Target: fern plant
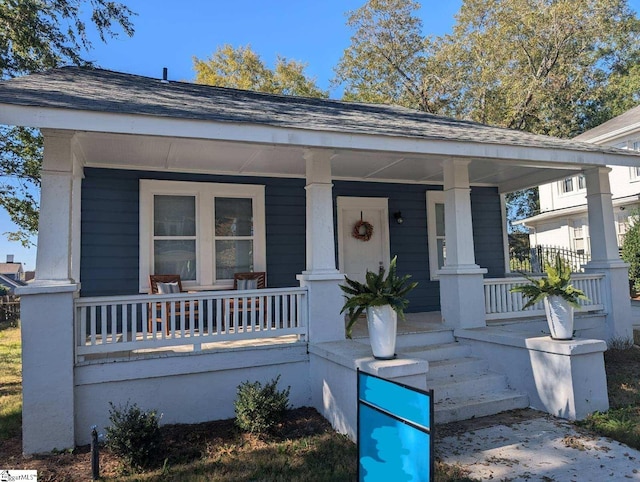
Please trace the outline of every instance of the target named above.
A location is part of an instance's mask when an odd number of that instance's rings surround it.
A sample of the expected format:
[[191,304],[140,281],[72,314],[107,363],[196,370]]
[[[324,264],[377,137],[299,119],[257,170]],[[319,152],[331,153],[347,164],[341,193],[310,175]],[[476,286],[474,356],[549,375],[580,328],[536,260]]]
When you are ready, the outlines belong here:
[[347,337],[351,338],[353,326],[363,312],[369,307],[389,305],[398,315],[399,319],[404,319],[404,311],[409,303],[405,296],[417,286],[418,282],[409,282],[411,275],[398,276],[396,266],[397,256],[391,260],[387,276],[385,269],[381,266],[378,273],[367,271],[364,284],[345,277],[346,284],[339,286],[345,294],[346,301],[340,313],[348,312],[349,321],[346,328]]
[[571,283],[571,267],[563,258],[557,255],[553,263],[545,262],[545,276],[541,278],[534,278],[522,273],[521,273],[530,283],[512,288],[510,292],[520,292],[528,300],[523,309],[527,308],[534,305],[538,302],[549,296],[559,296],[566,300],[572,307],[579,308],[578,300],[587,300],[587,298],[582,290],[575,288]]

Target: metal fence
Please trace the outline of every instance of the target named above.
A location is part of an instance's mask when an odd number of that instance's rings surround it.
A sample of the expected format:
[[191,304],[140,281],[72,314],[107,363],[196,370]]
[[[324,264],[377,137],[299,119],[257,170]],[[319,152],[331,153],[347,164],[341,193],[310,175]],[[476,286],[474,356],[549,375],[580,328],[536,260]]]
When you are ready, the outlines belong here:
[[16,322],[20,317],[20,299],[18,296],[10,295],[0,296],[0,322]]
[[543,273],[545,261],[553,261],[557,255],[564,259],[571,267],[573,272],[584,272],[583,265],[590,261],[590,255],[586,253],[582,253],[562,247],[552,246],[538,246],[519,250],[514,250],[510,252],[510,268],[512,272],[519,271],[533,273]]

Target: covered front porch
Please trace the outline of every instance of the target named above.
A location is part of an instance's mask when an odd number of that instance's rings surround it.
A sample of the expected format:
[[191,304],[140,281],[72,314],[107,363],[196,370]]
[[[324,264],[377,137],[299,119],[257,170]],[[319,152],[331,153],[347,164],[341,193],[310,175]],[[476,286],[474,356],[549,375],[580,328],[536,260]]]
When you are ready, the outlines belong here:
[[[292,386],[293,405],[313,405],[341,430],[353,434],[354,370],[359,367],[424,388],[433,381],[432,364],[421,349],[445,335],[451,343],[475,333],[479,343],[518,338],[516,351],[529,354],[531,332],[499,337],[495,329],[520,316],[540,317],[539,306],[521,313],[522,302],[508,288],[519,281],[508,270],[504,194],[584,172],[586,180],[593,257],[577,280],[591,300],[583,306],[585,323],[577,334],[606,340],[631,338],[626,266],[618,257],[607,164],[637,166],[636,153],[538,136],[393,107],[275,96],[157,80],[98,70],[62,69],[0,83],[0,122],[41,128],[45,140],[36,280],[22,291],[24,412],[23,437],[25,453],[43,451],[86,442],[86,424],[105,424],[108,402],[138,401],[164,412],[167,424],[230,417],[236,385],[247,379],[266,381],[282,373],[282,383]],[[340,285],[344,279],[386,266],[396,254],[400,273],[409,273],[421,284],[412,294],[409,326],[412,350],[386,362],[373,360],[363,339],[345,340]],[[186,294],[150,295],[148,277],[165,267],[168,259],[182,270]],[[266,271],[267,289],[231,291],[233,271]],[[571,349],[534,341],[536,356],[575,356]],[[373,237],[366,242],[351,234],[355,220],[373,219]],[[578,352],[601,361],[604,342],[577,341]],[[241,312],[239,306],[260,305],[261,309]],[[161,230],[156,221],[168,213]],[[162,322],[149,324],[150,313]],[[501,357],[499,348],[486,356]]]

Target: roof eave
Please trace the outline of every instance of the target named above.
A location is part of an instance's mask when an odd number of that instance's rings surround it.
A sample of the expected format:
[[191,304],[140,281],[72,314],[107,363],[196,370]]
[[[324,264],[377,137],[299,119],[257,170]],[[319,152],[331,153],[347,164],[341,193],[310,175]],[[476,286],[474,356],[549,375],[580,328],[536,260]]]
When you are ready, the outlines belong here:
[[89,132],[101,132],[244,142],[317,148],[367,150],[431,154],[453,157],[500,160],[551,168],[570,165],[577,165],[587,167],[613,165],[640,166],[640,157],[630,155],[623,151],[619,154],[546,147],[527,146],[502,143],[488,143],[377,134],[367,134],[275,126],[266,124],[237,123],[224,121],[200,120],[133,114],[112,113],[45,107],[0,104],[0,124]]

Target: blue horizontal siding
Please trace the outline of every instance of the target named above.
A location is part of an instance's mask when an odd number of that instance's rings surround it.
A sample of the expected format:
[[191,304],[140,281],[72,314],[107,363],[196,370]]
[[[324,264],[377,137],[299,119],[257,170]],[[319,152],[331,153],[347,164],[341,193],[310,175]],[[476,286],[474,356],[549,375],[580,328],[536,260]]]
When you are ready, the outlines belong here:
[[[296,275],[305,270],[305,181],[301,179],[245,177],[118,170],[87,168],[82,185],[81,260],[82,296],[99,296],[123,294],[134,294],[138,293],[139,215],[139,180],[145,179],[248,184],[265,185],[266,244],[268,286],[273,287],[297,286]],[[419,284],[410,296],[410,312],[439,310],[439,283],[430,281],[427,231],[426,190],[441,190],[440,186],[334,181],[333,197],[343,196],[385,197],[389,199],[389,228],[391,255],[398,255],[398,269],[401,274],[409,273]],[[504,270],[502,242],[502,221],[499,196],[495,188],[472,188],[471,192],[476,260],[479,265],[489,270],[489,276],[501,276]],[[394,221],[393,213],[397,211],[402,211],[404,222],[401,226]]]
[[297,286],[296,275],[305,269],[305,180],[292,179],[243,177],[117,170],[86,168],[82,186],[81,257],[81,296],[100,296],[138,293],[139,253],[139,180],[147,179],[265,185],[266,247],[268,287]]

